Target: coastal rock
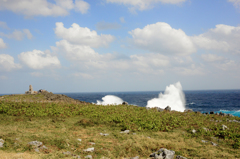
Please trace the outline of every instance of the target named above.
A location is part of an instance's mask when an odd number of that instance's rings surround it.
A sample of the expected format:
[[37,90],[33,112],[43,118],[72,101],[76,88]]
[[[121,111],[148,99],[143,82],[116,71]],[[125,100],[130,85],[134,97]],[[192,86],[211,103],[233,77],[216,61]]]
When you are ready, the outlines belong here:
[[194,129],[190,132],[194,133],[198,132]]
[[93,152],[94,151],[94,147],[86,149],[85,149],[82,151],[89,152]]
[[106,134],[100,133],[101,136],[108,136],[110,134]]
[[168,106],[164,109],[167,111],[171,111],[171,107],[169,106]]
[[32,141],[27,144],[37,147],[38,147],[42,145],[42,142],[36,141]]
[[201,142],[206,143],[207,143],[209,142],[205,140],[201,140]]
[[131,131],[129,130],[124,130],[126,131],[122,131],[119,133],[129,133]]
[[3,139],[0,139],[0,147],[3,147],[4,141]]
[[213,110],[212,112],[211,110],[210,114],[214,114]]
[[225,125],[222,125],[222,129],[225,130],[229,128]]
[[175,159],[187,159],[187,158],[179,155],[175,157],[177,158]]
[[92,155],[88,155],[84,157],[87,159],[92,159]]
[[210,143],[214,146],[218,146],[216,143],[212,142]]
[[151,156],[148,157],[152,157],[154,159],[173,159],[175,152],[175,151],[164,149],[166,148],[162,148],[160,149],[156,152],[149,155]]
[[128,105],[128,102],[125,101],[121,104],[124,105]]

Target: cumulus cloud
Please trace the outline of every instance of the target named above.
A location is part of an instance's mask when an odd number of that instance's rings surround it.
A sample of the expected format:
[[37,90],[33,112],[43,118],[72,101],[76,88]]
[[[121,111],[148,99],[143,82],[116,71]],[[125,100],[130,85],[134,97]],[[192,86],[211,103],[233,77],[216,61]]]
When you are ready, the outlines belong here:
[[3,36],[8,38],[11,39],[19,40],[20,41],[21,39],[22,41],[25,36],[29,39],[33,39],[31,38],[33,37],[31,33],[28,29],[23,29],[22,31],[18,30],[16,30],[10,34],[7,34],[0,32],[0,36]]
[[240,8],[240,0],[227,0],[232,3],[233,3],[233,4],[236,8]]
[[0,38],[0,49],[8,47],[6,45],[6,42],[5,44],[2,38]]
[[114,40],[114,36],[110,35],[106,35],[104,34],[98,35],[96,31],[92,31],[88,28],[86,27],[84,28],[75,23],[73,23],[69,29],[65,28],[63,23],[62,22],[58,22],[56,23],[55,34],[60,38],[62,38],[74,44],[86,45],[92,47],[108,46],[108,44]]
[[7,30],[11,29],[8,27],[6,22],[4,22],[0,21],[0,27],[4,29],[9,29]]
[[56,56],[53,56],[46,52],[43,52],[39,50],[35,50],[27,52],[22,52],[22,53],[18,55],[18,57],[22,63],[23,63],[29,67],[30,68],[35,69],[39,69],[55,67],[60,67],[60,62]]
[[75,10],[82,13],[83,14],[87,13],[88,9],[89,11],[90,5],[88,3],[82,0],[75,0]]
[[104,22],[98,22],[96,25],[97,30],[106,30],[113,29],[117,29],[121,28],[121,25],[117,23],[112,23],[106,22],[102,21]]
[[182,3],[186,1],[187,0],[106,0],[107,3],[114,3],[123,4],[128,6],[132,6],[128,8],[132,11],[133,11],[137,9],[138,10],[142,10],[140,11],[148,9],[153,8],[154,4],[161,2],[161,3],[176,4]]
[[192,42],[191,38],[186,35],[185,32],[180,29],[177,30],[173,28],[168,24],[163,22],[158,22],[158,23],[145,26],[143,29],[138,28],[129,32],[132,36],[133,43],[138,47],[144,49],[154,52],[165,54],[186,55],[192,54],[192,53],[196,52],[196,48]]
[[239,46],[240,40],[240,27],[236,27],[222,24],[218,24],[215,28],[211,29],[210,29],[205,33],[195,36],[191,37],[195,45],[199,48],[209,50],[216,50],[226,52],[230,52],[234,54],[240,54],[240,44]]
[[65,16],[69,14],[69,10],[74,9],[81,12],[82,14],[86,13],[89,8],[90,5],[86,2],[82,0],[75,0],[75,4],[74,5],[73,0],[55,0],[56,4],[48,2],[47,0],[20,0],[22,1],[16,0],[0,0],[0,10],[9,10],[13,12],[22,14],[28,16]]
[[10,71],[12,70],[21,68],[21,65],[14,63],[14,58],[11,56],[7,54],[0,54],[0,71]]

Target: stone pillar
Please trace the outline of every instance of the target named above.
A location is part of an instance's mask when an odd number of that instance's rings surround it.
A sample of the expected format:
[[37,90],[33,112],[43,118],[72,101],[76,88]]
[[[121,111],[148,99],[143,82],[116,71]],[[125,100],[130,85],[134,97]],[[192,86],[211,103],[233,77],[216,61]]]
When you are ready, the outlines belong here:
[[32,85],[29,85],[29,91],[32,95],[33,91]]

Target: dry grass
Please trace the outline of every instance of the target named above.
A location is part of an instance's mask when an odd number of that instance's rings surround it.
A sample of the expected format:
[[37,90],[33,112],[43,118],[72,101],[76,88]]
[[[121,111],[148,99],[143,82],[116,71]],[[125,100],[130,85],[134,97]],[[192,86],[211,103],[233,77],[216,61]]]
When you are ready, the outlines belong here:
[[[218,143],[220,146],[215,147],[208,143],[202,143],[200,138],[187,138],[187,132],[179,129],[172,132],[140,132],[125,134],[120,133],[120,128],[103,125],[93,126],[82,126],[76,125],[81,119],[80,117],[60,118],[39,118],[35,117],[30,120],[26,117],[11,117],[5,116],[8,122],[1,122],[0,127],[0,137],[7,141],[9,146],[5,151],[1,151],[0,159],[13,158],[35,158],[33,159],[42,158],[70,158],[73,156],[66,156],[61,153],[63,152],[70,151],[70,152],[83,158],[87,155],[91,155],[95,158],[107,157],[112,158],[119,158],[139,156],[142,158],[147,158],[152,153],[163,147],[175,151],[177,155],[181,155],[190,158],[235,158],[239,157],[239,151],[227,147],[222,143]],[[40,153],[35,152],[27,143],[35,140],[43,142],[49,149],[45,151],[40,150]],[[91,153],[82,152],[84,151],[82,150],[90,147],[94,147],[95,151]],[[108,133],[108,136],[102,136],[98,133]],[[77,141],[77,139],[82,139],[81,145]],[[14,144],[19,144],[19,147],[14,147]],[[94,141],[95,145],[89,143]]]

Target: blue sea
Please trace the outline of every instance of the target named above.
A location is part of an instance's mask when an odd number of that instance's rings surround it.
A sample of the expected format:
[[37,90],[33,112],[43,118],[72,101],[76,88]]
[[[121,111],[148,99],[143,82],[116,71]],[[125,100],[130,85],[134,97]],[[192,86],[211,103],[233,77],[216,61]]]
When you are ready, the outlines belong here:
[[[199,91],[183,91],[185,95],[186,101],[186,108],[191,109],[194,111],[206,112],[210,112],[210,111],[227,113],[236,116],[240,117],[240,90],[208,90],[206,91],[203,90]],[[152,99],[154,98],[158,98],[160,92],[158,91],[147,91],[143,92],[109,92],[87,93],[60,93],[66,95],[72,98],[92,103],[96,103],[98,99],[99,100],[102,100],[103,97],[107,95],[113,95],[119,97],[130,104],[135,105],[142,107],[144,107],[147,105],[147,101]],[[160,93],[164,93],[163,91]]]

